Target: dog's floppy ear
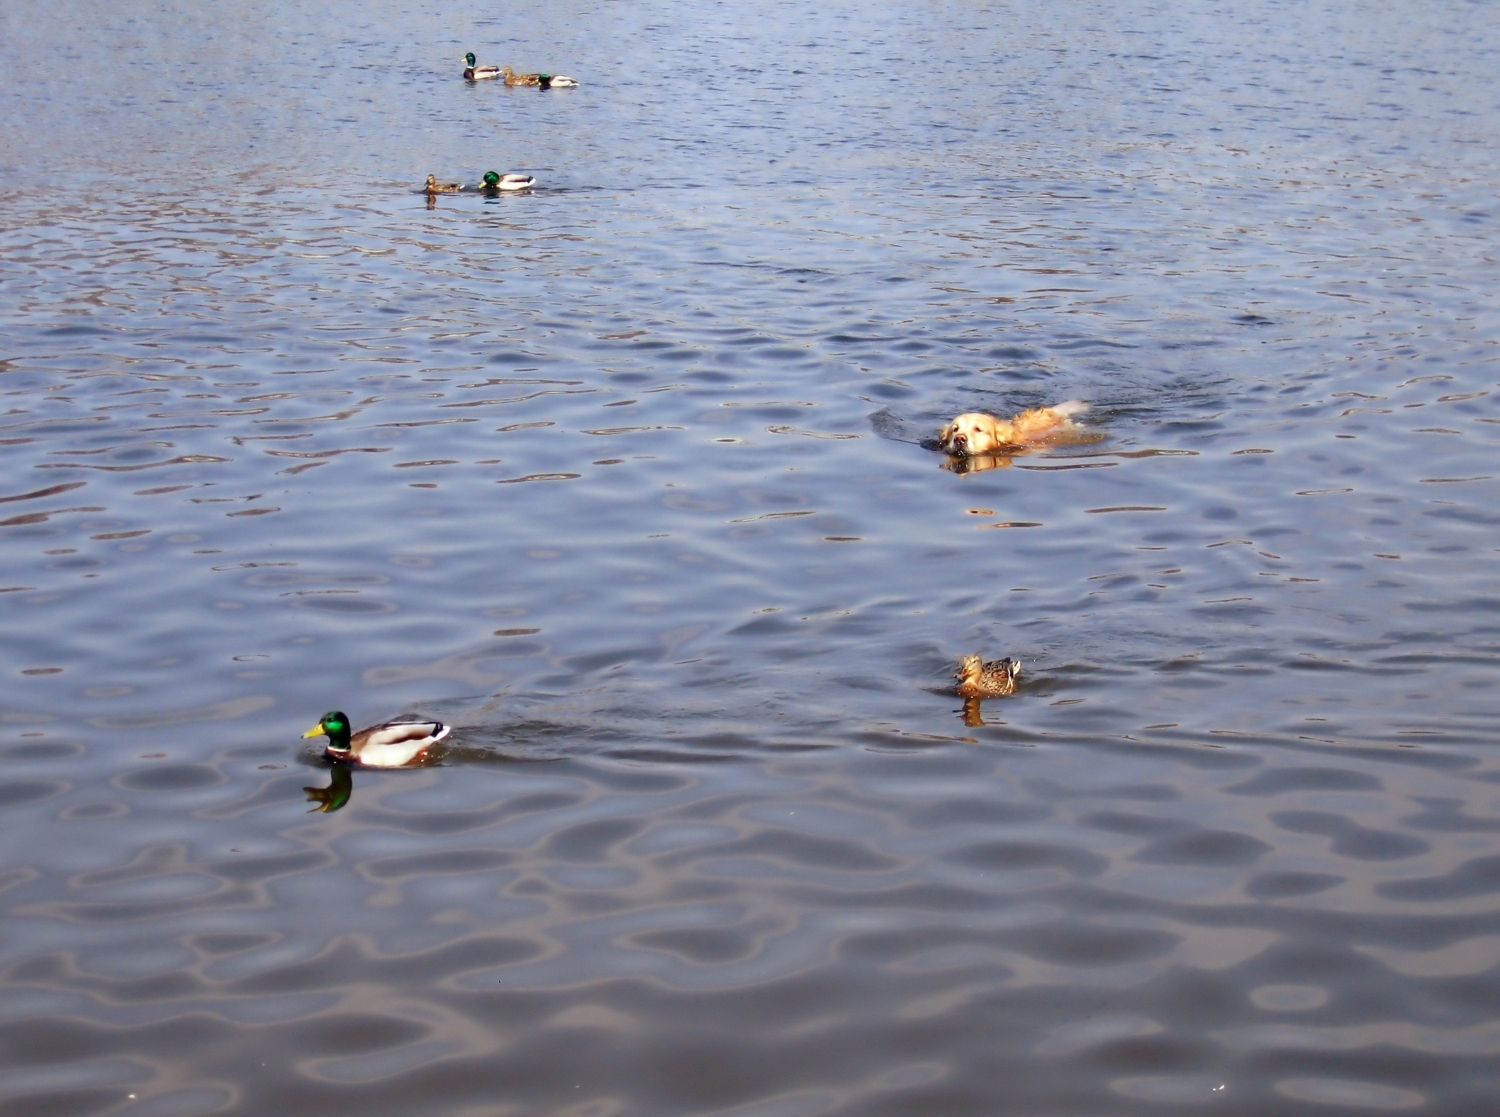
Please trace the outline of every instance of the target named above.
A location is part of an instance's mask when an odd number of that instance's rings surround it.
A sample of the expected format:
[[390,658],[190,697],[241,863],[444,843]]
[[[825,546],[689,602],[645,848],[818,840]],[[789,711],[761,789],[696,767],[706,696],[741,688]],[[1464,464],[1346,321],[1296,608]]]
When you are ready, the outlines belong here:
[[938,441],[940,445],[947,445],[954,430],[954,424],[950,423],[942,427],[938,433]]

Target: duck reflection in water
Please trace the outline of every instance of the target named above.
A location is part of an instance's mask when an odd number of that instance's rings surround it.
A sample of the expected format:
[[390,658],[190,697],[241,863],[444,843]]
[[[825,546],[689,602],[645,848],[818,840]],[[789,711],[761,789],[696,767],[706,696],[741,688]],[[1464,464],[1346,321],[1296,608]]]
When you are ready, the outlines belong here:
[[320,812],[331,813],[340,809],[347,804],[352,794],[352,769],[348,763],[332,762],[330,772],[330,784],[325,788],[309,786],[303,788],[308,800],[317,804],[310,813]]

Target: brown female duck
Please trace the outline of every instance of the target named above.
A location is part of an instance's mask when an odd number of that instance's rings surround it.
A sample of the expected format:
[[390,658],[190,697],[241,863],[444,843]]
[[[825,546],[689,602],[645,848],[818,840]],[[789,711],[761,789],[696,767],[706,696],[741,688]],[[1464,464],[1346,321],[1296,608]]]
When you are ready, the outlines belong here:
[[954,677],[959,681],[956,690],[958,695],[967,698],[983,698],[1008,696],[1014,693],[1021,663],[1008,657],[988,663],[983,662],[979,655],[971,654],[964,657]]

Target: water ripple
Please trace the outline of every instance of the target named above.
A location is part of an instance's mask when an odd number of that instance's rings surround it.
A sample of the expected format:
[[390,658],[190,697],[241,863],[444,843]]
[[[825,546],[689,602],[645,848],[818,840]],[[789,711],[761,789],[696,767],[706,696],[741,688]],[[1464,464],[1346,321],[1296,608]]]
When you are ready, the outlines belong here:
[[[731,12],[670,0],[664,6],[497,14],[281,11],[251,34],[211,10],[142,15],[86,3],[76,21],[17,14],[2,43],[6,195],[0,199],[0,545],[7,640],[0,705],[0,807],[17,835],[0,867],[0,1095],[9,1112],[575,1114],[1035,1113],[1485,1111],[1495,1093],[1500,857],[1491,697],[1499,685],[1494,553],[1494,32],[1440,4],[1422,14],[1188,5],[1123,17],[1072,3],[1010,11],[773,3]],[[1073,397],[1090,403],[1081,444],[952,462],[932,447],[938,426],[963,410],[1011,411]],[[299,733],[332,706],[363,724],[414,713],[453,727],[420,769],[334,770]],[[464,49],[501,64],[578,73],[579,88],[547,93],[458,78]],[[1017,692],[969,706],[951,692],[957,658],[1020,659]],[[501,162],[540,179],[524,196],[424,198],[426,173],[470,181]]]

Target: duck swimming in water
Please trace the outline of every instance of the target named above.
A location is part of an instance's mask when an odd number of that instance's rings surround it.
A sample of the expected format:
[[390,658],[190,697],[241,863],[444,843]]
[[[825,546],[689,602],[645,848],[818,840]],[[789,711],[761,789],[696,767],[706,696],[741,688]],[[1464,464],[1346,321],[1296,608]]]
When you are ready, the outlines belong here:
[[469,52],[464,57],[466,67],[462,74],[464,78],[471,81],[497,78],[502,76],[501,68],[492,65],[478,66],[475,53]]
[[971,654],[964,657],[955,676],[958,681],[956,693],[964,698],[981,698],[1009,696],[1014,693],[1021,666],[1020,662],[1005,658],[985,664],[979,655]]
[[425,186],[425,192],[429,195],[458,193],[464,190],[464,185],[460,183],[438,183],[434,174],[428,174]]
[[545,90],[553,88],[576,88],[579,84],[576,79],[570,77],[558,75],[556,76],[543,73],[537,75],[539,88]]
[[451,728],[437,721],[389,722],[369,727],[351,735],[349,719],[342,711],[330,711],[314,726],[303,734],[304,739],[326,734],[325,755],[331,760],[373,768],[398,768],[412,765],[423,759],[427,749],[449,735]]
[[509,65],[500,69],[499,73],[503,78],[506,85],[511,87],[520,86],[534,86],[539,84],[540,74],[534,73],[515,74]]
[[479,189],[485,193],[504,191],[517,191],[529,188],[535,184],[535,180],[532,176],[516,173],[501,174],[494,171],[486,171]]

